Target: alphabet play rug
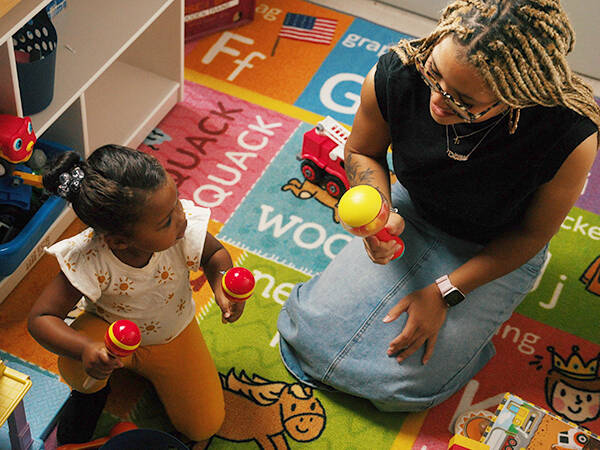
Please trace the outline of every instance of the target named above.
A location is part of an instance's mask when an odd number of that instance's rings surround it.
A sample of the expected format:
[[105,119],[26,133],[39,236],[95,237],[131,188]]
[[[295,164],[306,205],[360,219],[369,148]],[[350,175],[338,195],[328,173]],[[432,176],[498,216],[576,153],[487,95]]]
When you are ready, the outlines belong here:
[[[257,4],[254,23],[202,39],[186,49],[186,98],[164,120],[140,148],[157,156],[177,181],[181,195],[211,209],[218,235],[242,265],[252,270],[257,280],[256,292],[239,323],[225,327],[218,322],[219,312],[205,283],[195,282],[200,324],[221,372],[228,410],[225,426],[212,441],[210,448],[364,448],[446,448],[457,418],[469,409],[494,411],[507,390],[596,432],[600,431],[600,381],[598,373],[600,335],[593,319],[600,313],[600,222],[599,217],[600,165],[596,164],[577,206],[572,210],[550,248],[551,257],[540,280],[514,316],[495,335],[496,357],[462,390],[440,406],[422,414],[384,414],[374,409],[368,402],[342,395],[301,388],[282,366],[278,353],[277,315],[292,286],[323,270],[350,238],[337,221],[334,198],[325,183],[314,183],[304,175],[298,156],[302,149],[303,137],[324,115],[351,126],[364,76],[388,46],[406,35],[374,24],[304,2],[283,0]],[[317,23],[327,27],[320,39],[315,39]],[[302,30],[296,36],[287,29],[294,24]]]
[[[190,277],[198,312],[197,317],[221,375],[227,407],[227,422],[210,443],[210,449],[331,449],[445,449],[459,417],[468,410],[486,410],[493,413],[508,391],[561,417],[600,433],[600,380],[598,372],[600,340],[597,323],[600,312],[600,163],[596,161],[580,198],[551,243],[549,259],[537,284],[510,320],[501,326],[493,339],[498,354],[464,388],[438,407],[419,414],[381,413],[365,401],[342,394],[312,390],[298,384],[283,367],[278,353],[277,316],[293,285],[318,274],[351,238],[338,223],[334,184],[314,182],[298,160],[305,134],[327,115],[350,128],[359,100],[361,82],[382,53],[405,34],[300,0],[257,1],[255,19],[251,23],[202,38],[186,46],[185,99],[170,112],[139,148],[158,157],[176,181],[182,197],[212,209],[211,231],[227,246],[237,264],[250,269],[256,277],[256,291],[239,323],[223,326],[206,280],[200,271]],[[130,420],[145,428],[172,429],[152,388],[140,378],[119,375],[96,435],[103,435],[117,420]]]

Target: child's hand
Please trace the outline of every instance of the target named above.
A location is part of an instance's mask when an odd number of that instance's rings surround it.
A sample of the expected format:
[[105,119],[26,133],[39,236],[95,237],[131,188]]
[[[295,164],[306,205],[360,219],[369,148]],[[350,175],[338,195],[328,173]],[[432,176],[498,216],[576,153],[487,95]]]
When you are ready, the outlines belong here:
[[244,310],[246,302],[241,302],[229,301],[231,314],[228,320],[228,322],[234,322],[238,320],[241,316]]
[[215,296],[215,300],[222,312],[222,323],[231,323],[237,321],[241,316],[245,306],[245,302],[235,302],[228,299],[223,290],[222,283],[222,278],[226,271],[233,267],[231,257],[228,252],[218,240],[211,234],[207,232],[201,263],[206,277]]
[[241,316],[243,312],[245,306],[245,302],[240,302],[230,301],[224,294],[220,288],[219,292],[215,293],[215,299],[220,308],[222,312],[222,323],[232,323],[238,320]]
[[110,376],[110,375],[115,369],[123,367],[123,363],[119,358],[109,354],[103,342],[96,342],[89,342],[84,348],[81,356],[84,369],[87,374],[92,377],[98,379],[104,379]]

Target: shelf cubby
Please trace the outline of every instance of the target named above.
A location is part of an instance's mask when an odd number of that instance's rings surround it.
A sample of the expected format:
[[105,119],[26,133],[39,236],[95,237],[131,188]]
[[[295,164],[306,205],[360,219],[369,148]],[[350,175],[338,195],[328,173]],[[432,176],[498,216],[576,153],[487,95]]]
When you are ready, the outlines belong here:
[[[88,156],[95,148],[108,143],[137,147],[175,104],[183,99],[183,79],[184,31],[183,18],[184,0],[76,0],[67,2],[67,7],[52,19],[58,37],[53,100],[45,109],[31,116],[33,127],[38,139],[53,141],[78,151],[82,157]],[[12,36],[48,4],[50,0],[22,0],[0,18],[0,114],[23,116],[13,47]],[[66,208],[16,270],[10,275],[0,280],[0,301],[1,303],[43,253],[43,247],[53,243],[75,217],[72,209]]]

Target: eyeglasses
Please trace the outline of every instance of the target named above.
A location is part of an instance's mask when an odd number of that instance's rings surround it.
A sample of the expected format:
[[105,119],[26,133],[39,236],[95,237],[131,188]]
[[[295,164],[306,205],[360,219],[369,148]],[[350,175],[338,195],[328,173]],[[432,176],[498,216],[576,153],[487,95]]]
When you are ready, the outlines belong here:
[[461,118],[469,122],[473,122],[482,117],[495,107],[501,103],[500,99],[487,108],[480,112],[476,113],[469,111],[470,107],[461,102],[454,99],[452,95],[445,91],[435,79],[435,77],[427,70],[419,57],[415,57],[415,65],[425,84],[431,89],[442,95],[445,101],[456,113]]

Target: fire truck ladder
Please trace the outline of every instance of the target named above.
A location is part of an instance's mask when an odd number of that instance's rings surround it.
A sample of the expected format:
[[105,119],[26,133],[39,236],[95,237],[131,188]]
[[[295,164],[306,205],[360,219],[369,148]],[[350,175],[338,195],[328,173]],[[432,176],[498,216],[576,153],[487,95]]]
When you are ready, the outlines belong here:
[[329,137],[335,142],[339,145],[344,146],[347,140],[350,133],[346,128],[342,126],[329,115],[322,120],[318,123],[317,128],[320,132],[325,134]]

